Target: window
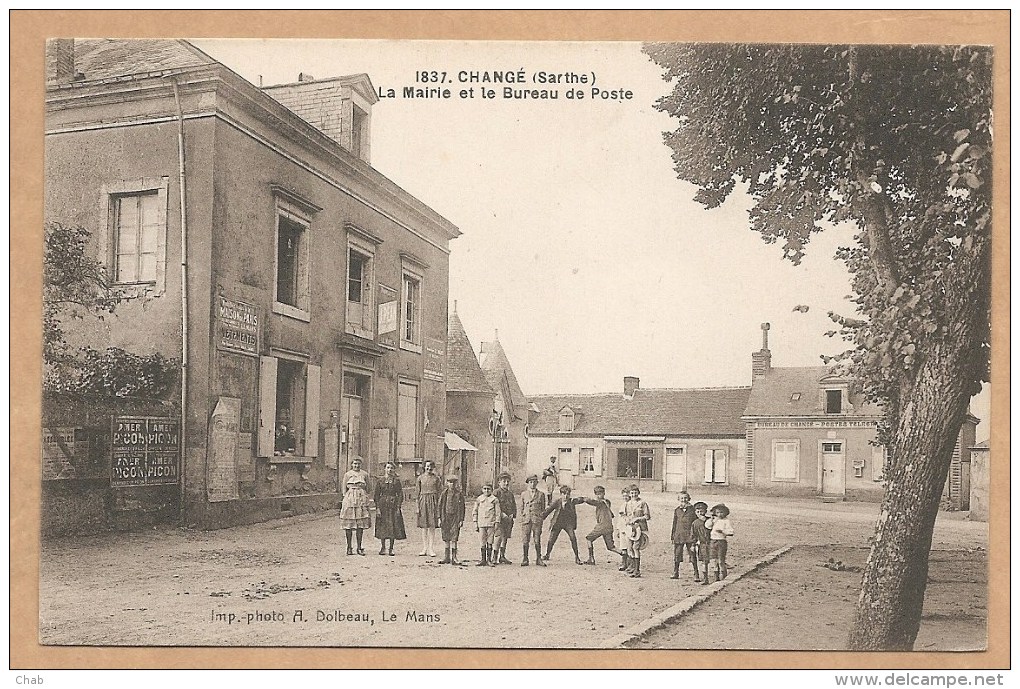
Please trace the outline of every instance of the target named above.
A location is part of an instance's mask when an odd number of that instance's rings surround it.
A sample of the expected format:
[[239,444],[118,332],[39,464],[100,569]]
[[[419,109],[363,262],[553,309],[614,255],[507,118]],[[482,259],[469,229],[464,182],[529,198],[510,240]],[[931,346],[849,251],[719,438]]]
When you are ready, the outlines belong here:
[[397,446],[397,460],[408,460],[420,457],[417,453],[418,409],[418,385],[413,383],[401,381],[398,384]]
[[635,448],[619,448],[617,451],[617,470],[616,474],[618,478],[638,478],[638,450]]
[[639,449],[639,470],[640,468],[639,478],[646,479],[650,479],[653,477],[654,457],[654,451],[649,448]]
[[349,247],[348,254],[348,265],[346,319],[346,328],[347,332],[369,339],[374,337],[374,324],[373,317],[374,313],[372,295],[373,290],[372,265],[372,257],[369,253]]
[[318,456],[319,416],[319,390],[320,368],[297,359],[268,356],[260,358],[260,383],[258,448],[260,457],[273,457],[282,462],[288,457],[304,458]]
[[799,482],[799,440],[772,440],[772,481]]
[[596,467],[595,456],[595,448],[581,448],[579,452],[579,462],[581,466],[581,474],[588,476],[596,476],[601,475],[601,467]]
[[[159,210],[159,195],[155,191],[142,194],[116,196],[113,201],[115,244],[115,282],[119,284],[132,283],[155,283],[157,276],[157,251],[158,239],[163,227]],[[161,216],[165,218],[165,211]]]
[[705,474],[704,483],[709,484],[714,483],[719,484],[723,484],[727,483],[727,464],[728,454],[726,449],[707,449],[705,452]]
[[107,257],[110,281],[118,290],[118,295],[128,297],[154,293],[162,294],[165,289],[166,258],[167,204],[168,178],[148,178],[105,185],[101,191],[108,218],[107,232],[99,235],[100,251]]
[[801,393],[799,392],[795,392],[791,394],[790,402],[795,402],[800,401],[801,397]]
[[401,344],[412,351],[421,352],[421,277],[404,271],[403,280],[401,322],[400,326],[401,334]]
[[822,442],[822,453],[838,453],[842,452],[842,443],[838,442]]
[[574,426],[575,416],[573,411],[569,409],[565,409],[560,412],[559,421],[559,432],[574,432]]
[[577,468],[574,463],[574,457],[572,448],[559,448],[557,455],[557,463],[556,465],[560,471],[565,470],[571,471],[572,474],[577,474]]
[[306,321],[310,320],[310,307],[308,269],[309,242],[308,237],[309,221],[288,204],[280,201],[277,208],[277,216],[274,312]]
[[825,390],[825,413],[830,414],[838,414],[842,413],[842,390]]

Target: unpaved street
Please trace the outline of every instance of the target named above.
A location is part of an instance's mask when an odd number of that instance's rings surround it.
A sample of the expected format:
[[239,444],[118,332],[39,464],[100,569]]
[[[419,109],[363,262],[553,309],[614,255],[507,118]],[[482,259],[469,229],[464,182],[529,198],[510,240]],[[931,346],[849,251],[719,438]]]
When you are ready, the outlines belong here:
[[[42,542],[40,570],[40,642],[46,644],[142,645],[391,646],[572,648],[592,647],[699,589],[689,576],[670,581],[672,549],[668,541],[675,495],[651,495],[651,544],[642,560],[644,578],[631,580],[618,572],[619,557],[596,548],[598,566],[576,566],[567,539],[559,539],[548,568],[519,568],[521,545],[516,529],[508,553],[514,566],[475,568],[478,552],[474,529],[463,530],[460,552],[468,567],[439,566],[437,558],[419,558],[416,530],[408,541],[398,542],[396,557],[378,556],[378,541],[366,539],[367,556],[346,556],[335,512],[203,533],[170,528],[141,533],[53,539]],[[867,546],[879,506],[865,503],[824,504],[814,500],[739,497],[728,499],[736,532],[728,560],[736,568],[784,544]],[[987,525],[964,520],[962,514],[941,514],[935,532],[935,549],[970,548],[987,545]],[[593,509],[581,507],[579,535],[587,533],[593,521]],[[661,647],[689,647],[682,635],[662,642]],[[820,596],[818,605],[846,597],[843,590]],[[722,498],[696,494],[693,498],[714,504]],[[765,605],[782,605],[781,598],[770,596]]]

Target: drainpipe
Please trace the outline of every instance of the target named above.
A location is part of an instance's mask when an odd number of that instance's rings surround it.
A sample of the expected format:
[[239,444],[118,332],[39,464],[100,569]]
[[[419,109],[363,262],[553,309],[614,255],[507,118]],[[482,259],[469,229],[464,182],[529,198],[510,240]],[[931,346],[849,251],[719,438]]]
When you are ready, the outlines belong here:
[[180,469],[179,476],[180,482],[179,509],[181,526],[185,521],[185,500],[186,496],[185,485],[188,376],[188,359],[189,343],[187,246],[186,179],[184,119],[177,80],[171,76],[170,81],[172,86],[178,117],[178,147],[179,169],[181,247],[181,313],[182,335],[181,380],[180,459]]

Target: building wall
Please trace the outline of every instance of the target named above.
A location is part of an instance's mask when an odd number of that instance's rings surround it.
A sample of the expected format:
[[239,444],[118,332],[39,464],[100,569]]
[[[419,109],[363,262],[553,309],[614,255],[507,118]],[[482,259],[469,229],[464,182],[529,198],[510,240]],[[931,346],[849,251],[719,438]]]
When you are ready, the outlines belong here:
[[[812,496],[819,495],[821,458],[821,442],[842,442],[844,450],[844,470],[846,495],[848,499],[876,500],[881,498],[883,490],[880,469],[876,475],[874,447],[871,443],[875,432],[873,427],[852,428],[848,427],[827,428],[822,426],[806,428],[759,428],[755,430],[753,440],[754,470],[754,490],[772,494]],[[773,441],[799,440],[799,480],[792,482],[773,479]],[[855,475],[854,462],[863,463],[860,477]]]
[[990,505],[989,500],[989,493],[990,451],[986,448],[976,448],[971,450],[970,519],[976,521],[988,521]]

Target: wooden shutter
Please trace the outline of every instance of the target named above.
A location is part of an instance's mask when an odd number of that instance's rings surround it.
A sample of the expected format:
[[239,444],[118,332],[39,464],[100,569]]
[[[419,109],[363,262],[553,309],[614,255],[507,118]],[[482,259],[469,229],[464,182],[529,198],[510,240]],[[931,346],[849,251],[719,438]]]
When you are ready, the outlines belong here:
[[716,450],[715,475],[715,483],[726,483],[727,479],[728,451],[724,449],[720,450]]
[[260,359],[259,387],[260,385],[259,406],[258,457],[273,457],[275,446],[277,370],[278,366],[277,357],[263,356]]
[[318,449],[320,406],[320,366],[308,364],[306,368],[305,407],[305,445],[303,453],[305,457],[318,457]]
[[712,483],[714,479],[714,473],[713,469],[714,461],[714,451],[710,449],[705,451],[704,480],[705,483]]

